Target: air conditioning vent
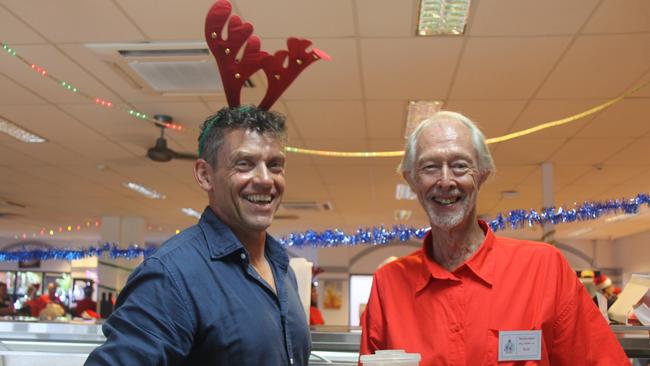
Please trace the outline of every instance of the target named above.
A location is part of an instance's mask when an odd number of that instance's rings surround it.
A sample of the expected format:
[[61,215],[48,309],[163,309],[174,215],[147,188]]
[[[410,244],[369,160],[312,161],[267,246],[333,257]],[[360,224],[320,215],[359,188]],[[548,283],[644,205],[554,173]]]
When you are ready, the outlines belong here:
[[119,54],[124,57],[134,57],[138,58],[147,57],[176,57],[199,56],[209,56],[210,54],[207,48],[201,49],[162,49],[140,50],[118,50]]
[[[116,75],[123,79],[131,85],[149,94],[164,95],[204,95],[223,94],[223,89],[216,63],[206,46],[204,42],[169,42],[165,43],[102,44],[87,44],[86,46],[97,54],[99,58],[112,65],[116,68]],[[244,88],[254,88],[256,83],[249,79],[244,84]]]

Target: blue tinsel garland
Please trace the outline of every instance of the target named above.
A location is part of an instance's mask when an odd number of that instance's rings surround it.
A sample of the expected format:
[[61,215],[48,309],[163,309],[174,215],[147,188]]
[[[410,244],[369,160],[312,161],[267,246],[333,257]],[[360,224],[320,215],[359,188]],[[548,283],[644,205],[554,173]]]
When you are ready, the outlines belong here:
[[[556,224],[597,219],[604,215],[616,213],[634,214],[638,212],[641,205],[650,206],[650,195],[643,193],[632,199],[611,200],[603,202],[586,202],[571,209],[560,207],[543,208],[539,213],[535,210],[512,210],[506,215],[498,214],[496,218],[487,222],[494,232],[508,228],[516,229],[549,223]],[[381,226],[368,229],[358,229],[354,234],[348,234],[338,229],[326,230],[319,233],[313,230],[302,232],[294,232],[280,239],[283,245],[296,248],[309,247],[321,248],[343,246],[353,246],[361,244],[382,245],[397,241],[406,242],[414,238],[420,240],[424,237],[429,228],[417,228],[401,226],[393,226],[390,230]],[[13,261],[46,260],[74,260],[107,254],[112,258],[120,258],[131,259],[143,256],[147,257],[155,251],[155,247],[143,248],[133,244],[126,249],[119,249],[116,245],[107,243],[99,247],[93,247],[78,249],[63,249],[0,251],[0,262]]]

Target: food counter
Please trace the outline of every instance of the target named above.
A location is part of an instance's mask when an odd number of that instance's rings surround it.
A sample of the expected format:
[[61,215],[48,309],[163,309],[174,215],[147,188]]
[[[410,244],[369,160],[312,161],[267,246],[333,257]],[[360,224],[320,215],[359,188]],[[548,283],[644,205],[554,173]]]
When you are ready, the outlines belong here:
[[[87,355],[105,339],[101,331],[101,325],[82,321],[54,322],[16,321],[0,321],[0,366],[29,366],[46,362],[50,366],[66,366],[83,365]],[[325,326],[312,328],[312,355],[310,359],[310,366],[333,365],[353,365],[357,362],[360,337],[360,328]],[[650,327],[613,325],[612,328],[630,358],[650,358]]]

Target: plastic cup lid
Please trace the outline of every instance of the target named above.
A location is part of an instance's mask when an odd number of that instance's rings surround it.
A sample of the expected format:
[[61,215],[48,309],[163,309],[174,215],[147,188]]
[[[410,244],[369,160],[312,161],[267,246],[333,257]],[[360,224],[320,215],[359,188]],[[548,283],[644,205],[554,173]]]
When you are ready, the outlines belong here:
[[420,354],[416,353],[407,353],[403,350],[378,350],[372,355],[363,355],[359,358],[362,363],[369,362],[394,361],[407,361],[411,362],[415,361],[419,362],[421,358]]

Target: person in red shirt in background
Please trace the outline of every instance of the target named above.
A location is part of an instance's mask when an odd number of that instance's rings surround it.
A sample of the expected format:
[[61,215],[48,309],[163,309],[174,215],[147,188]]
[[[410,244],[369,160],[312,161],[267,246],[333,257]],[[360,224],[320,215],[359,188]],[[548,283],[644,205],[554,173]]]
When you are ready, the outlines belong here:
[[97,303],[92,300],[93,289],[92,286],[86,286],[84,289],[84,298],[78,302],[74,314],[77,317],[81,317],[83,312],[87,310],[91,310],[96,313],[97,309]]
[[37,293],[40,286],[40,284],[34,284],[29,286],[27,293],[28,300],[26,301],[24,306],[29,309],[29,314],[33,317],[38,317],[41,310],[45,307],[47,303],[41,297],[37,297]]
[[548,244],[497,237],[486,223],[478,219],[476,205],[480,188],[495,168],[483,135],[473,122],[461,114],[446,111],[439,112],[420,124],[407,140],[403,159],[399,168],[427,214],[431,227],[420,250],[385,265],[375,272],[370,296],[362,320],[361,355],[385,349],[402,349],[410,353],[416,352],[422,355],[421,366],[444,365],[495,365],[500,362],[510,365],[517,361],[545,365],[631,365],[625,353],[597,308],[560,251]]
[[310,325],[324,325],[324,320],[320,311],[318,308],[318,292],[317,283],[313,281],[311,288],[311,297],[310,316],[309,321]]

